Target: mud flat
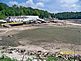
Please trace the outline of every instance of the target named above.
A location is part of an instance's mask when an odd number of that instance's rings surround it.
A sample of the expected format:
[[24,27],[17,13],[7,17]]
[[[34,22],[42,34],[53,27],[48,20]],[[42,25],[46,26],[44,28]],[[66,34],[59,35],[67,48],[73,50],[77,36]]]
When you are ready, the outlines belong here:
[[[40,25],[29,26],[31,27],[27,26],[23,26],[8,28],[1,28],[1,32],[0,34],[1,34],[0,38],[1,36],[2,40],[0,40],[0,46],[6,46],[10,49],[14,49],[15,47],[15,49],[20,51],[21,50],[32,51],[36,53],[36,52],[40,51],[44,53],[45,51],[45,53],[49,52],[53,54],[56,52],[63,51],[71,51],[69,50],[79,52],[81,53],[81,36],[80,38],[81,34],[81,27],[73,26],[69,27],[71,26],[57,26],[55,25],[51,26],[43,24],[43,25],[38,26]],[[18,57],[17,59],[21,58],[23,55],[16,52],[16,55],[13,51],[13,54],[5,53],[6,55],[11,57],[12,55],[15,59],[18,55]],[[28,57],[27,55],[26,59]],[[8,47],[11,46],[13,47]]]

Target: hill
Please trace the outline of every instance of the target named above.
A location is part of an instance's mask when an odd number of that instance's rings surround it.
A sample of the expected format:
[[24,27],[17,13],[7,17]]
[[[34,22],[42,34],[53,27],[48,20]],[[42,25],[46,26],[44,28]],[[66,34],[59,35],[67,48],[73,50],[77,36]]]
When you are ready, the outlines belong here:
[[39,16],[41,18],[48,18],[53,17],[54,14],[50,13],[47,11],[36,9],[34,9],[30,7],[26,7],[14,5],[11,7],[10,7],[3,3],[0,3],[0,19],[2,19],[8,16],[14,16],[27,15],[32,15]]
[[32,7],[27,7],[14,5],[11,7],[10,7],[4,3],[0,3],[0,19],[3,19],[9,16],[14,16],[27,15],[32,15],[39,16],[41,18],[49,18],[54,19],[54,18],[62,20],[69,19],[81,19],[81,12],[68,12],[56,13],[57,14],[51,13],[47,11],[36,9],[30,8]]

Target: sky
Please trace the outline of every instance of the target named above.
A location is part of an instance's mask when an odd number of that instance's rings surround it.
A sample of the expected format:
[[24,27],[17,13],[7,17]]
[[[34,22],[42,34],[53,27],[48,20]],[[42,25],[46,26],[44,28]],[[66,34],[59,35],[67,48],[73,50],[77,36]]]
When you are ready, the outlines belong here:
[[11,6],[15,4],[19,6],[31,7],[34,8],[39,9],[46,10],[53,13],[62,12],[76,12],[76,11],[80,12],[81,10],[81,0],[0,0],[0,2],[6,3],[7,5]]

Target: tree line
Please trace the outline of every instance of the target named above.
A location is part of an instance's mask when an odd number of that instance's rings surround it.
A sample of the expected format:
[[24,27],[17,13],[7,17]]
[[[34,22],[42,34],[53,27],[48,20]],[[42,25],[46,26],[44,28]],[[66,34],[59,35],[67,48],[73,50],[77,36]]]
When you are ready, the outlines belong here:
[[63,20],[66,19],[81,19],[81,12],[61,12],[63,13],[59,13],[55,14],[55,18]]
[[0,3],[0,19],[3,19],[9,16],[14,16],[27,15],[32,15],[39,16],[41,18],[51,18],[52,17],[53,19],[54,14],[50,13],[47,11],[36,9],[34,9],[30,7],[26,7],[14,5],[11,7],[10,7],[7,5],[3,3]]
[[49,18],[53,19],[54,18],[63,20],[64,19],[81,19],[81,12],[68,12],[56,13],[57,14],[51,13],[47,11],[36,9],[34,9],[30,7],[26,7],[14,5],[11,7],[10,7],[7,5],[3,3],[0,3],[0,19],[3,19],[9,16],[15,16],[28,15],[32,15],[39,16],[41,18]]

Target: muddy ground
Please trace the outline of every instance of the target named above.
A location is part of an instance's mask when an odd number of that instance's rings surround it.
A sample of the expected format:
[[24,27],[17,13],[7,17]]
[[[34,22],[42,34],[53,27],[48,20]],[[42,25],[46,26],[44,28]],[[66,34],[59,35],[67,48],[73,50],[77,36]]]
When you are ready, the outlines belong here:
[[[26,49],[28,49],[28,45],[30,49],[30,50],[34,50],[34,48],[36,47],[37,50],[41,50],[44,49],[50,51],[54,51],[52,52],[59,50],[57,51],[64,50],[74,50],[81,51],[81,36],[80,38],[81,34],[81,27],[71,26],[72,27],[68,26],[54,26],[56,25],[52,26],[53,25],[49,26],[44,24],[44,25],[37,26],[39,25],[31,26],[25,26],[27,25],[23,26],[19,26],[10,28],[0,28],[1,29],[0,36],[0,46],[9,46],[21,48]],[[31,46],[36,46],[34,47]]]

